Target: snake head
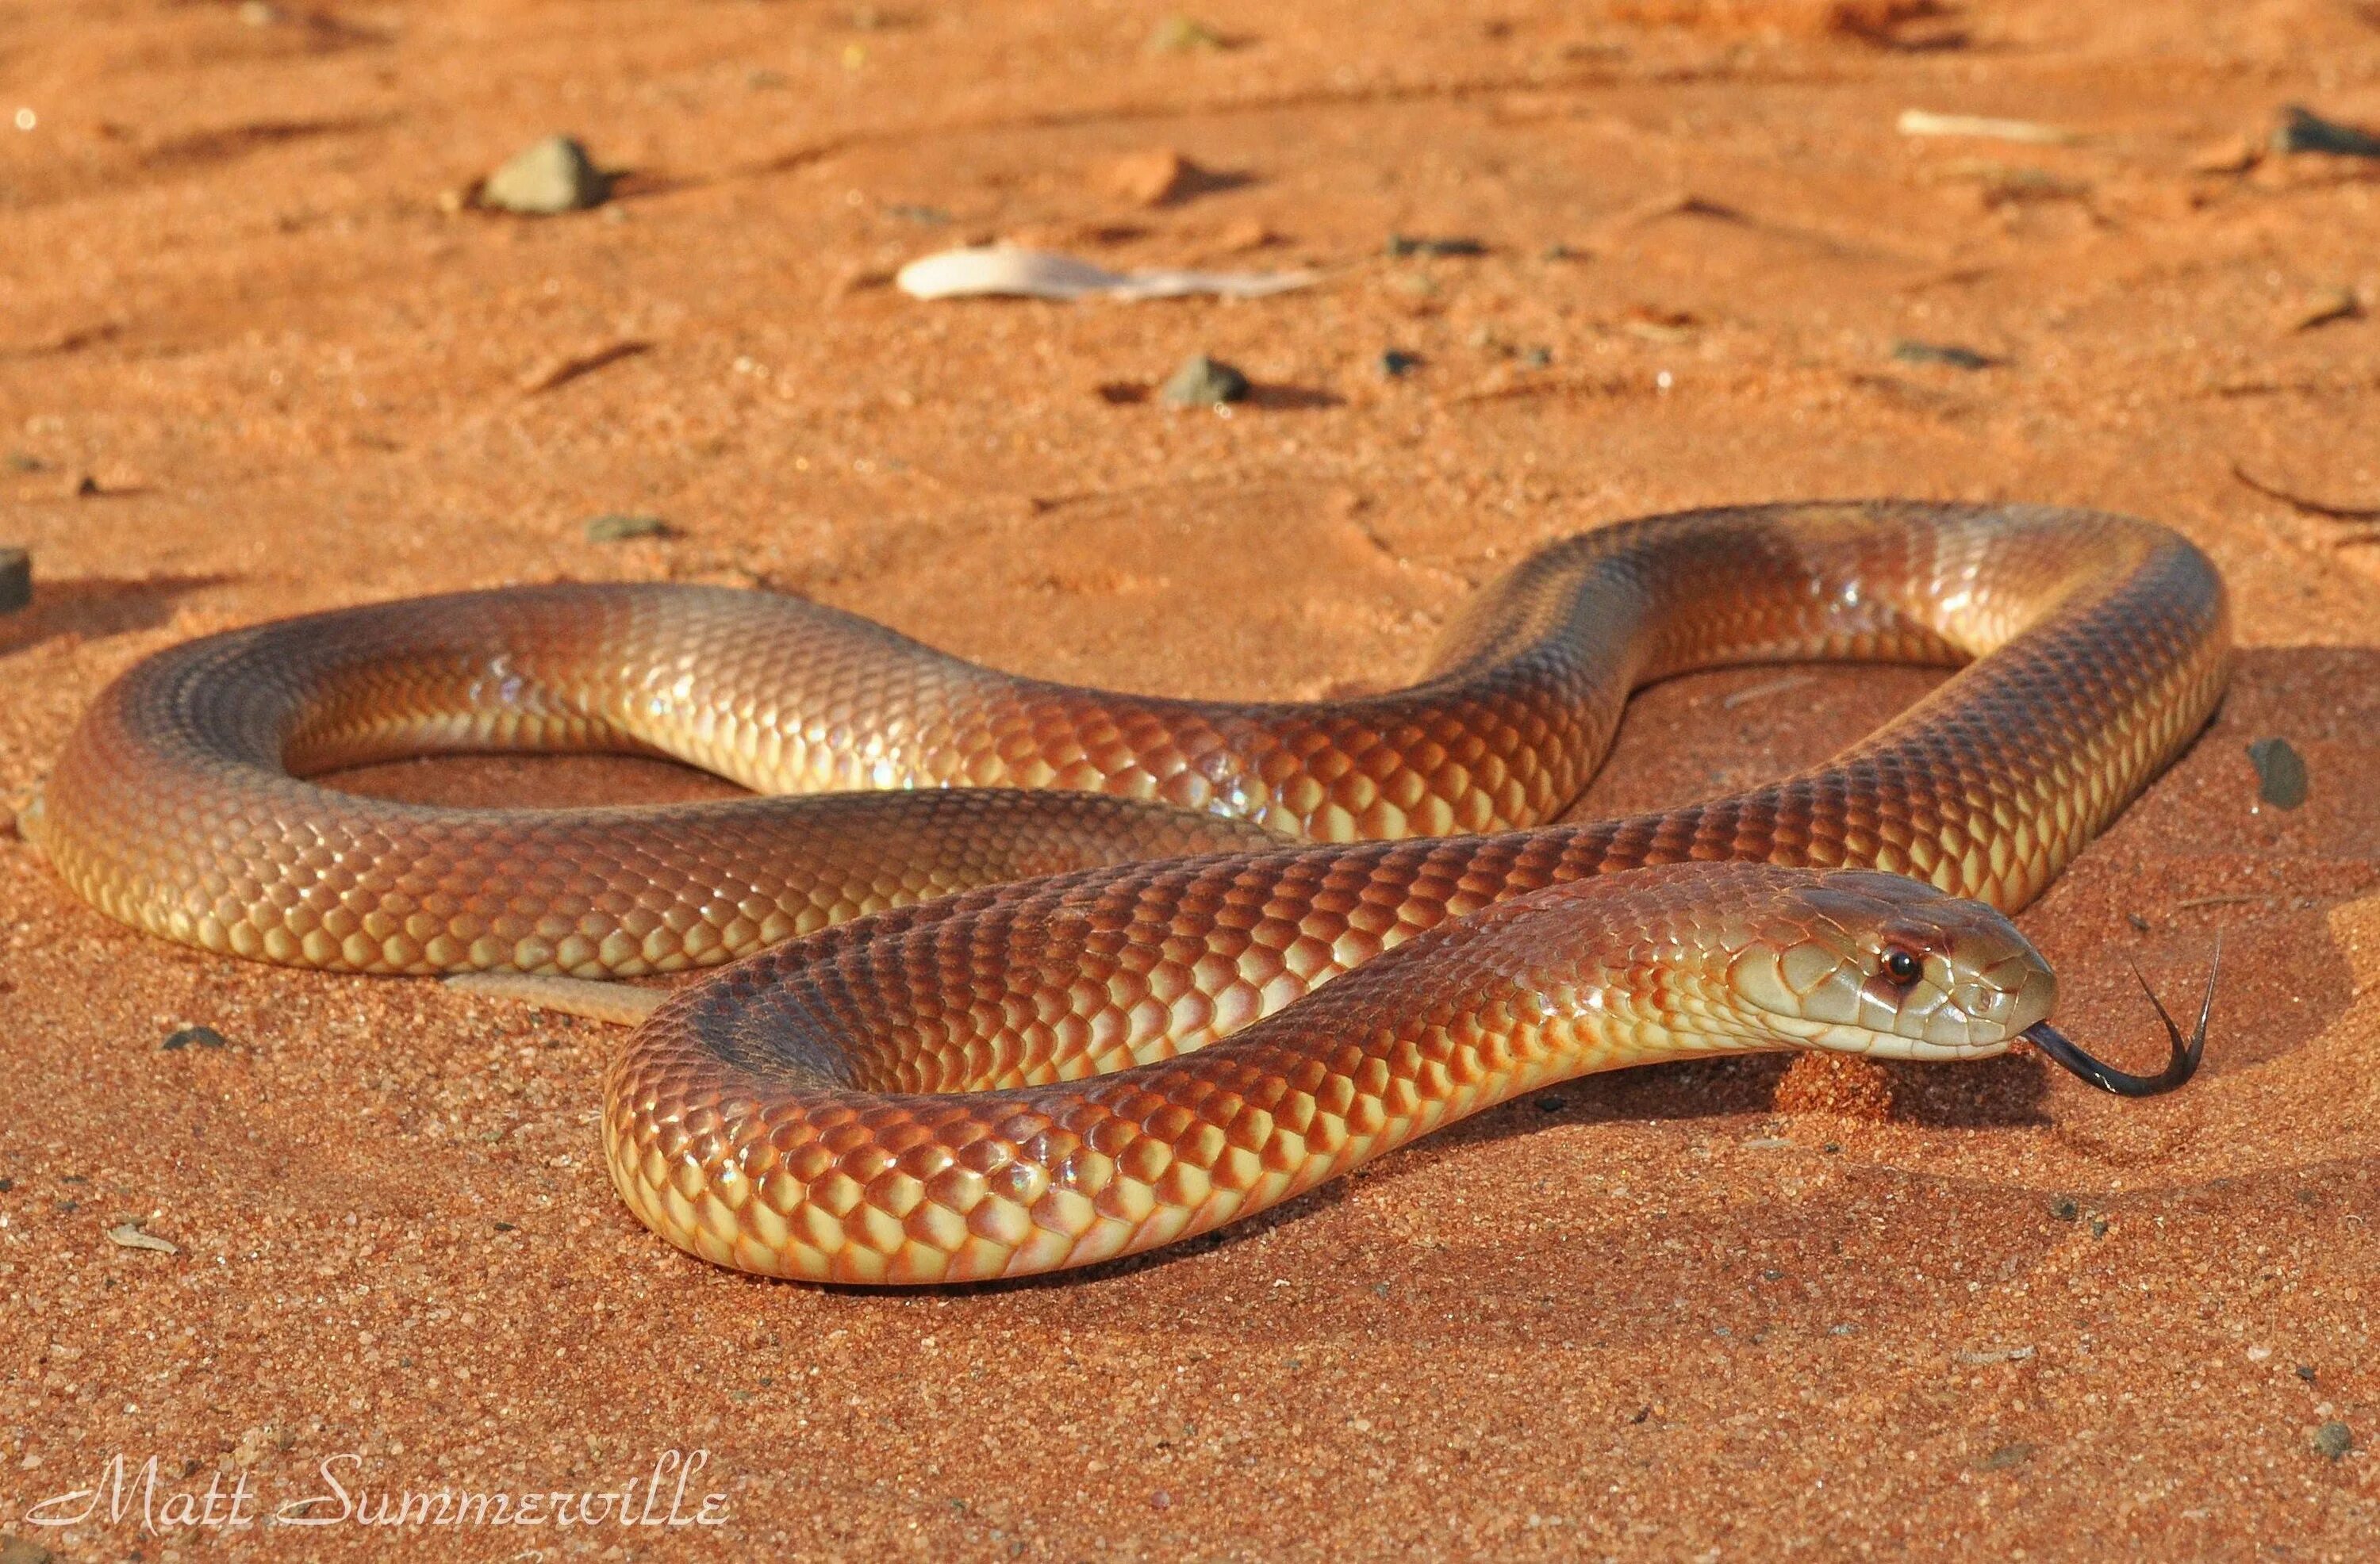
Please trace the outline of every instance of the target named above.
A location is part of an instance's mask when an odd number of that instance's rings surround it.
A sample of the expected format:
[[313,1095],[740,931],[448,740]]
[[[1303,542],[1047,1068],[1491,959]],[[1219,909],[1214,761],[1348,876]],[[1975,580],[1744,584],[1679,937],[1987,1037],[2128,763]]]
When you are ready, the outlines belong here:
[[2048,963],[2003,915],[1984,903],[1954,898],[1919,881],[1876,871],[1833,871],[1784,878],[1755,912],[1747,913],[1727,974],[1729,988],[1755,1021],[1795,1046],[1899,1060],[1942,1061],[1981,1058],[2005,1051],[2027,1029],[2046,1019],[2057,985]]

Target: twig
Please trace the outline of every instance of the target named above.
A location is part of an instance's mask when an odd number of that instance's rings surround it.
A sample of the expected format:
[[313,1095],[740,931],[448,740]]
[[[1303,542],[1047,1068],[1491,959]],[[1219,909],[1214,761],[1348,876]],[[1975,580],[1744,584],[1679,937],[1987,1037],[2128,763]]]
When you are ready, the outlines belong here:
[[2192,910],[2214,906],[2270,902],[2274,897],[2249,893],[2233,893],[2186,899],[2175,903],[2176,910]]
[[1809,674],[1790,674],[1730,693],[1721,701],[1722,709],[1731,710],[1742,705],[1814,682]]
[[1966,137],[2041,145],[2070,144],[2082,139],[2073,131],[2033,122],[1964,115],[1941,114],[1912,108],[1900,114],[1895,127],[1901,135],[1914,137]]
[[518,1002],[537,1008],[623,1025],[638,1024],[669,997],[669,990],[634,987],[626,983],[589,980],[554,976],[477,971],[446,977],[444,986],[463,992]]
[[2299,495],[2262,481],[2250,474],[2236,459],[2230,467],[2231,475],[2244,486],[2258,493],[2281,502],[2303,513],[2336,520],[2354,522],[2380,522],[2380,506],[2360,507],[2337,505]]
[[645,340],[625,339],[614,341],[577,356],[562,358],[540,367],[523,377],[519,386],[524,394],[536,394],[549,391],[615,362],[648,351],[652,345]]

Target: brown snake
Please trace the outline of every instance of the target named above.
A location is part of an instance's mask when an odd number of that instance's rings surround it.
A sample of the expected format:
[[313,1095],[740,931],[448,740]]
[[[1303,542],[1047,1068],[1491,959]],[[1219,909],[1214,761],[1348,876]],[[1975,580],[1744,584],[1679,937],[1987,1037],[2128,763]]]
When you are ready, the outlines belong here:
[[[2187,1079],[2204,1028],[2153,1079],[2107,1070],[2046,1026],[2052,975],[2008,921],[2197,734],[2220,698],[2228,661],[2226,597],[2209,561],[2171,531],[2116,515],[2043,507],[1864,503],[1708,510],[1618,525],[1547,547],[1481,595],[1448,630],[1423,681],[1390,694],[1330,703],[1226,704],[1092,692],[989,672],[830,608],[769,594],[667,586],[564,586],[460,594],[320,614],[206,637],[145,660],[100,696],[25,821],[68,885],[118,919],[217,952],[374,974],[502,970],[626,977],[749,957],[654,1009],[609,1071],[603,1121],[613,1182],[647,1224],[697,1255],[755,1272],[865,1283],[976,1279],[1078,1265],[1164,1243],[1271,1205],[1454,1119],[1562,1077],[1678,1056],[1809,1047],[1916,1060],[1982,1058],[2024,1038],[2102,1086],[2143,1096]],[[1825,764],[1740,794],[1623,818],[1553,825],[1598,766],[1633,688],[1694,667],[1814,658],[1965,665],[1901,716]],[[398,755],[506,748],[665,753],[766,794],[836,794],[602,810],[455,809],[355,797],[299,778]]]

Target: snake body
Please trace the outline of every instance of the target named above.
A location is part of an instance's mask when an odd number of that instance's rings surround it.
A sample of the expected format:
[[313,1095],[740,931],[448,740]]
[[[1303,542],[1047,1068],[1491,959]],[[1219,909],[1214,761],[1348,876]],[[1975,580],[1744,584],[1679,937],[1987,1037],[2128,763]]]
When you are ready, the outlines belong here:
[[[1474,600],[1412,687],[1340,703],[1234,704],[1111,695],[1009,676],[929,649],[860,618],[771,594],[645,586],[524,588],[346,610],[202,638],[137,664],[93,704],[26,822],[69,886],[125,922],[214,951],[342,971],[504,970],[623,976],[747,959],[664,1003],[632,1037],[607,1079],[604,1121],[613,1181],[641,1218],[681,1247],[751,1271],[857,1282],[967,1279],[1070,1266],[1152,1246],[1269,1205],[1429,1128],[1550,1079],[1696,1050],[1816,1047],[1945,1060],[2003,1050],[2047,1012],[2048,970],[1999,914],[2028,903],[2204,725],[2228,670],[2226,598],[2209,561],[2173,532],[2125,517],[2044,507],[1876,503],[1733,508],[1626,522],[1546,547]],[[1964,665],[1904,714],[1823,765],[1736,795],[1618,819],[1554,824],[1602,759],[1632,688],[1696,666],[1804,658]],[[645,808],[465,811],[351,797],[302,777],[392,755],[504,747],[662,752],[779,797]]]

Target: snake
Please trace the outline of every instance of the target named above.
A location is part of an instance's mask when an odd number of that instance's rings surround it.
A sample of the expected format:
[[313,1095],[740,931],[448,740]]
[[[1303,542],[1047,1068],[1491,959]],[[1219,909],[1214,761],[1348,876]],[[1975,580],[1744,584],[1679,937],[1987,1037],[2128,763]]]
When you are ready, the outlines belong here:
[[[610,1178],[638,1218],[680,1249],[749,1273],[869,1286],[987,1280],[1078,1267],[1175,1243],[1277,1205],[1447,1123],[1560,1080],[1636,1063],[1780,1049],[1952,1062],[2032,1047],[2100,1088],[2136,1097],[2174,1089],[2197,1068],[2208,1008],[2188,1041],[2160,1003],[2172,1058],[2155,1076],[2114,1070],[2050,1025],[2055,974],[2010,921],[2193,740],[2220,702],[2230,661],[2228,599],[2214,564],[2178,532],[2134,517],[2058,506],[1874,500],[1720,507],[1613,523],[1538,547],[1451,616],[1420,678],[1386,692],[1316,701],[1231,702],[1106,692],[998,673],[799,596],[669,583],[563,583],[484,589],[341,609],[199,637],[135,662],[85,711],[21,823],[69,889],[121,922],[209,952],[363,975],[515,973],[554,983],[721,968],[665,993],[631,988],[639,1022],[605,1073],[601,1117]],[[1953,670],[1913,705],[1827,761],[1747,790],[1610,818],[1571,818],[1636,688],[1699,668],[1807,661],[1902,662]],[[360,796],[315,780],[344,768],[424,753],[553,750],[661,755],[717,773],[759,795],[643,806],[461,808]]]

